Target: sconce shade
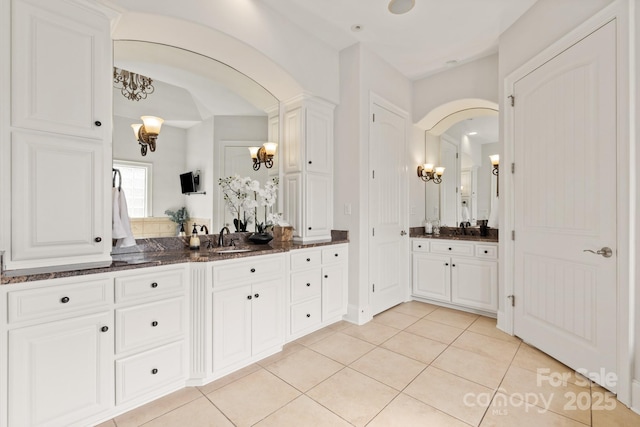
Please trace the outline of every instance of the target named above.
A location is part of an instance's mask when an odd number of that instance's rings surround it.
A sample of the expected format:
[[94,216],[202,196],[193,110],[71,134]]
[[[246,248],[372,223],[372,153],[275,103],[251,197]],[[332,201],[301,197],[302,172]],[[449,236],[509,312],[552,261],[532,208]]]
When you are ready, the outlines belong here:
[[277,148],[277,144],[273,142],[267,142],[263,144],[263,146],[265,149],[267,155],[270,156],[274,156],[276,152]]
[[499,155],[497,154],[495,155],[493,155],[489,156],[491,161],[492,165],[499,165]]
[[141,118],[143,122],[145,130],[148,134],[157,136],[160,132],[161,127],[164,121],[164,120],[158,117],[152,116],[142,116]]
[[139,137],[139,133],[141,126],[142,128],[142,124],[138,123],[136,124],[132,124],[131,126],[133,130],[134,134],[134,138],[135,137],[137,141]]
[[440,177],[443,175],[445,168],[443,167],[436,167],[435,170],[436,175]]
[[433,164],[424,164],[423,167],[425,171],[425,172],[429,173],[433,172],[433,168],[434,168]]
[[248,149],[250,153],[251,158],[255,160],[257,158],[259,147],[249,147]]

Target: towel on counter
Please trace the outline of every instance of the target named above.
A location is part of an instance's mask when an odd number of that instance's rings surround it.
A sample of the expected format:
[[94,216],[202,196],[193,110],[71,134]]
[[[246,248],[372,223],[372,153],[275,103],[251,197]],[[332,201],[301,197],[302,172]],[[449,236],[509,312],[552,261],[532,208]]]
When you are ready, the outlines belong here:
[[123,190],[115,187],[112,190],[112,206],[113,210],[112,219],[112,238],[117,240],[116,247],[128,247],[136,245],[136,242],[132,232],[128,214],[126,198]]
[[470,222],[470,215],[468,207],[467,208],[466,204],[463,204],[461,211],[461,214],[462,222]]

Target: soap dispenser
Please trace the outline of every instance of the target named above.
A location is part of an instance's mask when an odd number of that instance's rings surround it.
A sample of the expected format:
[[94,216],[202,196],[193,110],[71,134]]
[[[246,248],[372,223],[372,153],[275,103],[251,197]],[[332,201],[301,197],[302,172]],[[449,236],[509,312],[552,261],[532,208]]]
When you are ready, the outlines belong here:
[[193,250],[198,250],[200,247],[200,240],[198,236],[196,225],[194,222],[192,232],[189,244],[190,249]]

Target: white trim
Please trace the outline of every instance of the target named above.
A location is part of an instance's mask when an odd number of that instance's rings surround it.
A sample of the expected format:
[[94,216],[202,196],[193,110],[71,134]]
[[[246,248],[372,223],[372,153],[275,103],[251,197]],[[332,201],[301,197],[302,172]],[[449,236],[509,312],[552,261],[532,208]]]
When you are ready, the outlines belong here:
[[[618,398],[622,403],[629,404],[631,399],[631,379],[633,354],[634,350],[631,345],[630,328],[634,302],[630,301],[634,265],[630,256],[634,251],[632,246],[634,239],[630,239],[629,232],[635,230],[631,202],[636,196],[630,192],[635,189],[629,185],[629,177],[635,176],[637,166],[633,157],[630,137],[633,133],[634,120],[629,115],[633,110],[630,104],[633,99],[630,94],[633,65],[629,63],[630,37],[632,1],[626,0],[615,0],[614,2],[557,41],[506,77],[504,81],[504,106],[516,82],[525,76],[612,20],[617,20],[617,79],[618,83],[617,98],[619,114],[617,120],[618,144],[618,153],[617,184],[618,188],[617,219],[618,226],[617,237],[618,255],[617,278],[618,313],[617,322],[617,352]],[[507,303],[506,296],[513,293],[514,273],[514,244],[509,235],[514,228],[514,190],[512,174],[506,174],[501,181],[503,198],[502,202],[503,220],[501,226],[503,238],[500,242],[500,251],[501,267],[499,286],[504,309],[498,312],[498,327],[508,333],[513,333],[513,308]],[[513,162],[514,121],[512,108],[502,108],[504,114],[503,131],[503,152],[500,159],[507,165]]]

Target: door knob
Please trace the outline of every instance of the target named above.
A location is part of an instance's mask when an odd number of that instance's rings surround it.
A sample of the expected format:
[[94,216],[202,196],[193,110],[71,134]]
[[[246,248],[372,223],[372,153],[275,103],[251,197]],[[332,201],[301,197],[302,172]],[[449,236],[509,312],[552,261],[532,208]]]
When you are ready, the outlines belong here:
[[405,230],[401,230],[400,235],[403,236],[407,234]]
[[601,255],[606,258],[607,258],[611,257],[613,253],[611,248],[607,247],[604,247],[599,250],[595,251],[588,249],[583,250],[583,252],[589,252],[594,254]]

